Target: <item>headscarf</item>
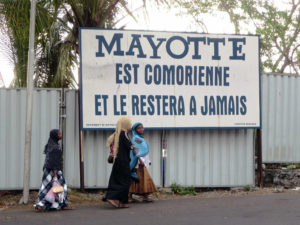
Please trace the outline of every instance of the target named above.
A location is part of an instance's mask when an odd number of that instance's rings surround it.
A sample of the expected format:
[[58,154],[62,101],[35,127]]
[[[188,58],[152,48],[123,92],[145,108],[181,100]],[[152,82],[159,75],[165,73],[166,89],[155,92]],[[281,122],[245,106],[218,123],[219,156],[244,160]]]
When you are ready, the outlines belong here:
[[58,136],[59,130],[57,129],[52,129],[50,132],[50,136],[46,145],[45,146],[44,150],[44,154],[47,154],[47,152],[51,151],[52,148],[55,147],[59,146],[58,141],[59,141],[59,137]]
[[121,131],[125,131],[125,132],[129,131],[132,125],[131,119],[127,116],[121,116],[117,122],[116,128],[114,133],[109,136],[107,140],[106,145],[108,147],[110,147],[111,144],[114,143],[113,150],[114,148],[114,160],[116,157],[118,152],[119,146],[119,138]]
[[[130,166],[130,167],[131,172],[133,168],[135,168],[138,162],[138,158],[147,155],[149,152],[149,147],[146,141],[142,135],[138,133],[137,134],[136,128],[140,125],[142,125],[142,123],[138,122],[134,124],[132,128],[132,134],[133,134],[132,138],[132,142],[134,146],[134,150],[130,151],[130,159],[131,157]],[[138,179],[136,172],[132,172],[131,174],[132,178],[137,179]]]
[[50,136],[46,145],[44,149],[44,154],[46,154],[44,168],[56,170],[61,170],[62,164],[62,152],[59,143],[58,144],[59,139],[58,134],[59,134],[59,130],[58,129],[54,129],[50,131]]

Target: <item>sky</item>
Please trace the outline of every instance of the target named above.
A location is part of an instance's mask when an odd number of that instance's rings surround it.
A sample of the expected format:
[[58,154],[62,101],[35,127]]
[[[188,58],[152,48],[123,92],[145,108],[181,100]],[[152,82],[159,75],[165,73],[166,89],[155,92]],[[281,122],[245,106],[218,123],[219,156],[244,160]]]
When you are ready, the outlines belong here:
[[2,77],[5,87],[8,87],[10,83],[13,78],[13,65],[11,65],[9,61],[8,61],[6,57],[0,49],[0,72],[2,76]]
[[[157,6],[149,5],[148,3],[147,8],[149,12],[147,17],[141,10],[136,16],[139,22],[136,22],[129,18],[125,18],[124,21],[120,21],[120,25],[125,24],[127,29],[136,29],[145,30],[162,31],[187,32],[203,32],[200,27],[195,25],[192,18],[188,17],[187,15],[183,16],[177,15],[179,14],[179,10],[163,8],[161,6],[158,11]],[[227,15],[219,13],[218,17],[206,14],[203,18],[208,27],[208,33],[234,33],[234,27],[230,23],[229,18]],[[129,6],[134,9],[139,7],[136,4],[137,1],[132,0]],[[222,26],[220,26],[220,22],[222,22]]]
[[[128,17],[123,19],[118,25],[117,23],[117,28],[125,25],[125,29],[140,30],[165,31],[184,32],[202,32],[199,26],[197,26],[194,24],[192,19],[187,16],[181,16],[177,15],[178,11],[173,10],[169,10],[165,8],[160,8],[160,11],[155,7],[148,5],[148,17],[140,10],[136,12],[136,17],[138,21],[137,23],[132,19]],[[204,20],[207,25],[208,33],[234,33],[234,28],[229,22],[228,16],[220,14],[218,17],[206,15]],[[6,57],[4,53],[0,51],[0,72],[2,76],[5,86],[8,87],[13,78],[13,65],[10,64]],[[134,9],[139,8],[140,5],[138,5],[136,0],[130,0],[129,3],[129,8]],[[77,74],[76,69],[75,69],[73,74]],[[220,21],[223,24],[220,27]],[[77,78],[77,75],[74,76]]]

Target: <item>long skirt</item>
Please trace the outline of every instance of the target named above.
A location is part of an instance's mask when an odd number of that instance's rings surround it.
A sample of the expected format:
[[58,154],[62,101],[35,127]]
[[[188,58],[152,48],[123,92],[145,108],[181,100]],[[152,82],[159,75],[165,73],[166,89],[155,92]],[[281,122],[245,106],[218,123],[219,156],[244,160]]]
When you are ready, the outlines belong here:
[[139,166],[139,167],[137,170],[138,181],[132,179],[129,192],[133,194],[141,195],[146,194],[150,194],[158,191],[146,167],[144,166]]
[[55,209],[58,210],[68,206],[67,193],[67,187],[62,171],[58,171],[57,174],[58,182],[63,188],[63,192],[57,193],[55,196],[54,201],[49,202],[49,198],[48,197],[50,193],[53,186],[54,176],[54,172],[53,170],[45,169],[43,174],[41,187],[40,187],[38,195],[38,202],[33,206],[36,208],[41,207],[45,210]]
[[122,203],[125,204],[129,203],[128,202],[128,198],[130,183],[130,171],[129,162],[116,159],[116,160],[113,166],[109,181],[108,188],[106,195],[103,199],[105,202],[107,199],[118,200]]

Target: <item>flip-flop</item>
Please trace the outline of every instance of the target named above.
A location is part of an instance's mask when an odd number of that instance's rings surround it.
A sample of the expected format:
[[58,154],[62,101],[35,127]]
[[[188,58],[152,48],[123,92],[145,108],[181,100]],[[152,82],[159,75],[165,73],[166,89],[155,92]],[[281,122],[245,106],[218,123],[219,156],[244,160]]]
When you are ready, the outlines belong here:
[[75,209],[71,206],[67,206],[62,208],[64,210],[71,210]]
[[38,212],[45,212],[45,210],[42,206],[38,206],[34,209]]
[[107,202],[111,205],[116,208],[119,208],[119,204],[114,200],[110,199],[107,199]]
[[145,199],[144,197],[143,202],[149,202],[147,203],[154,202],[152,201],[154,200],[149,197],[146,198]]
[[120,203],[119,206],[119,208],[129,208],[129,205],[128,204],[124,204]]
[[128,199],[129,204],[130,203],[134,203],[138,201],[136,200],[132,198],[133,199]]

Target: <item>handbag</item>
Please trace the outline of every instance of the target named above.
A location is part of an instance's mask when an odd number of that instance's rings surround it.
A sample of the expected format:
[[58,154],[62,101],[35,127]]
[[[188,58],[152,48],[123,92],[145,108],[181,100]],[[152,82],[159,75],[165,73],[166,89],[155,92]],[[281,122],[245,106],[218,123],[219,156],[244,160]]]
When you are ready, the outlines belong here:
[[113,163],[114,159],[114,157],[110,155],[109,155],[108,159],[108,163],[111,164]]
[[114,161],[114,148],[113,150],[114,146],[114,144],[113,142],[110,146],[110,153],[108,157],[108,160],[107,160],[109,164],[112,164]]
[[52,188],[52,189],[54,193],[62,193],[64,190],[63,186],[59,185]]
[[48,202],[53,204],[57,198],[59,193],[63,192],[64,190],[64,189],[60,184],[57,179],[57,177],[54,177],[52,183],[52,187],[48,192],[45,197],[45,200],[48,201]]
[[53,192],[53,191],[52,187],[48,192],[45,197],[45,200],[50,203],[54,203],[57,196],[57,194]]

